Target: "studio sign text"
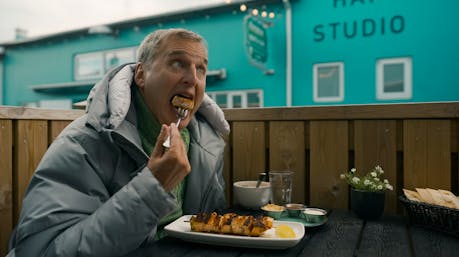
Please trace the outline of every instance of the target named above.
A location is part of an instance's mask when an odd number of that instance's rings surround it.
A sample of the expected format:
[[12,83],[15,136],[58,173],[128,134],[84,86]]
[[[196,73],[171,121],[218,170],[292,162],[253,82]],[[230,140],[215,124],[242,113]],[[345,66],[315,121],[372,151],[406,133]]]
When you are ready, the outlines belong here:
[[367,18],[359,21],[355,20],[350,22],[334,22],[327,24],[319,24],[314,27],[314,41],[319,42],[329,39],[335,40],[344,39],[352,39],[358,37],[371,37],[379,34],[384,35],[389,33],[394,34],[398,34],[403,32],[405,27],[405,21],[403,16],[399,15],[396,15],[389,18],[382,17],[378,19]]

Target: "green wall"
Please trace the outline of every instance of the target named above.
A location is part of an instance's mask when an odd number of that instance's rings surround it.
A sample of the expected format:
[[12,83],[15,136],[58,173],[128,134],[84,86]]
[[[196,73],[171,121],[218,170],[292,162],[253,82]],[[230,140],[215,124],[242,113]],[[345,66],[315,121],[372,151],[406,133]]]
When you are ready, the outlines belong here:
[[[459,65],[459,33],[457,33],[459,1],[453,0],[430,1],[416,0],[298,0],[292,2],[293,68],[292,105],[357,104],[407,102],[458,101],[459,97],[459,79],[456,70]],[[209,69],[227,69],[227,79],[208,82],[207,91],[219,91],[253,89],[263,90],[264,106],[284,106],[286,102],[286,14],[282,3],[265,5],[269,11],[273,11],[278,15],[271,21],[273,26],[268,28],[268,57],[266,68],[275,70],[275,75],[266,75],[258,68],[250,64],[244,49],[244,15],[237,8],[194,18],[141,26],[139,30],[128,28],[121,30],[118,37],[99,35],[72,36],[64,39],[7,46],[4,61],[3,103],[7,105],[21,105],[25,102],[65,98],[70,94],[74,101],[80,101],[87,95],[68,92],[61,94],[37,93],[30,89],[31,85],[59,83],[74,81],[74,55],[82,53],[136,46],[150,32],[159,28],[182,27],[196,31],[207,39],[209,47]],[[411,57],[413,65],[413,98],[406,100],[376,100],[376,62],[379,58]],[[344,62],[344,100],[340,102],[317,103],[313,101],[313,64],[332,62]],[[343,34],[344,23],[348,29],[348,35]],[[356,35],[351,34],[355,25]]]
[[[313,104],[312,89],[312,67],[316,63],[340,61],[344,63],[345,76],[344,101],[335,104],[356,104],[390,102],[419,102],[459,100],[459,76],[454,75],[459,63],[459,33],[457,33],[459,1],[453,0],[432,1],[422,0],[398,0],[349,1],[322,0],[324,1],[300,1],[294,5],[293,23],[295,27],[293,35],[294,62],[293,105]],[[413,98],[409,100],[389,101],[376,100],[375,67],[377,58],[411,57],[413,64]],[[352,37],[351,29],[355,21],[358,33]],[[365,19],[373,20],[365,22],[367,35],[363,35],[363,24]],[[349,28],[347,36],[343,34],[344,22]],[[374,22],[376,26],[374,33],[369,24]],[[399,23],[403,19],[403,28]],[[395,22],[391,29],[391,20]]]
[[[73,81],[74,77],[73,72],[74,68],[73,59],[76,54],[134,46],[138,45],[147,34],[159,28],[183,27],[197,32],[207,39],[209,50],[209,70],[225,68],[227,72],[227,79],[208,83],[207,90],[212,91],[254,89],[264,89],[264,104],[272,106],[285,104],[285,22],[282,13],[282,5],[275,5],[271,9],[281,13],[278,17],[271,20],[274,25],[268,29],[268,59],[266,66],[275,70],[275,74],[270,76],[265,75],[262,71],[250,64],[245,52],[244,43],[244,27],[243,20],[246,13],[230,11],[214,14],[198,19],[188,19],[172,22],[140,27],[137,31],[131,28],[120,31],[119,36],[115,38],[104,35],[90,35],[62,40],[56,42],[34,43],[23,46],[8,46],[5,61],[5,85],[4,105],[21,105],[25,102],[29,102],[47,99],[59,99],[67,96],[73,92],[65,92],[61,94],[37,93],[30,89],[31,85],[49,84]],[[80,101],[87,95],[72,95],[73,101]]]

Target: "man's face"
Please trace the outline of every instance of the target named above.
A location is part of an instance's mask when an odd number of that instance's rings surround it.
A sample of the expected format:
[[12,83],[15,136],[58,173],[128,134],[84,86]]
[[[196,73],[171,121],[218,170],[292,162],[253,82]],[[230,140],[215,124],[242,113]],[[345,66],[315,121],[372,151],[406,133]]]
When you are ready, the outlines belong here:
[[207,65],[207,48],[201,43],[196,42],[175,37],[171,37],[162,43],[157,51],[157,55],[154,61],[150,65],[146,65],[142,63],[137,64],[136,71],[135,80],[143,96],[145,103],[153,114],[161,124],[169,124],[177,121],[177,111],[171,103],[173,97],[177,95],[191,99],[194,103],[194,109],[190,112],[186,118],[181,121],[179,130],[187,126],[192,116],[197,110],[202,102],[205,90]]

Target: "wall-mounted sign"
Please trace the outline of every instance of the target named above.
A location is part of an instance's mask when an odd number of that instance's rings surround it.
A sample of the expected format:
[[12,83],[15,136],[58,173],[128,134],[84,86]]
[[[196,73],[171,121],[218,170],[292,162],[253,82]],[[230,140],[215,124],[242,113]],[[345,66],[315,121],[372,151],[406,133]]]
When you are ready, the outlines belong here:
[[267,60],[268,55],[267,54],[267,33],[266,29],[261,21],[256,17],[248,15],[244,18],[245,32],[245,45],[247,54],[250,61],[256,63],[260,64],[264,64]]

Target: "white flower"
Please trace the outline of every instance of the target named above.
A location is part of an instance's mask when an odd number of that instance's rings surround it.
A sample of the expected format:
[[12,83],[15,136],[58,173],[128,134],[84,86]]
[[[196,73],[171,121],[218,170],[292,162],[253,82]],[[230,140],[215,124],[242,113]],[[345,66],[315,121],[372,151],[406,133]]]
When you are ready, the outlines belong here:
[[346,176],[343,174],[341,174],[340,177],[341,179],[345,179]]
[[381,180],[377,177],[375,177],[374,179],[375,181],[379,181]]
[[389,184],[387,184],[385,185],[388,190],[393,190],[393,187]]
[[360,179],[357,177],[353,177],[352,180],[354,183],[359,183]]
[[378,190],[382,190],[383,188],[383,186],[382,185],[378,185],[377,188]]
[[356,168],[352,168],[351,171],[351,173],[355,173],[356,172]]
[[371,172],[371,176],[376,177],[377,177],[377,173],[375,172]]
[[369,185],[371,182],[367,179],[364,180],[364,185]]
[[375,169],[378,173],[383,174],[384,172],[382,168],[378,165],[375,167]]
[[384,179],[384,184],[389,184],[389,183],[387,179]]

